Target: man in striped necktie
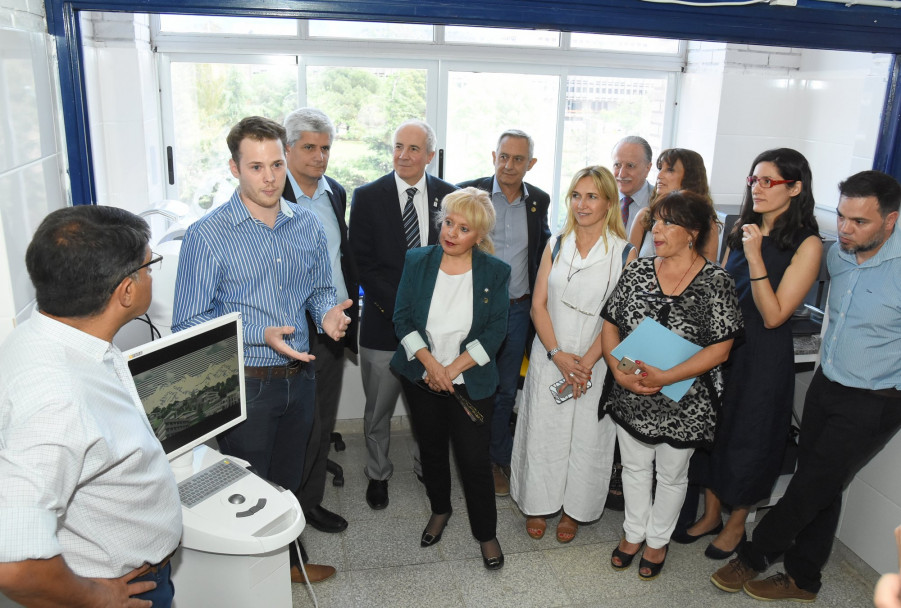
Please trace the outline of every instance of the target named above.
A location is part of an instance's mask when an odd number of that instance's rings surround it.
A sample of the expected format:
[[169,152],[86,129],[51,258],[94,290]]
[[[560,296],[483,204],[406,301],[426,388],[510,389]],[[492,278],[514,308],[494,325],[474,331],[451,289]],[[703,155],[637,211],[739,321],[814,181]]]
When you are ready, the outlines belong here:
[[[394,133],[393,172],[354,190],[349,229],[350,246],[357,264],[364,294],[360,325],[359,347],[362,379],[365,396],[364,426],[368,455],[365,471],[369,481],[365,498],[372,509],[384,509],[388,504],[387,484],[393,472],[393,465],[388,455],[390,440],[390,420],[401,392],[400,382],[388,367],[398,345],[393,323],[394,305],[406,253],[409,248],[435,244],[439,234],[435,221],[442,198],[457,187],[426,173],[426,168],[436,153],[436,136],[428,123],[412,119],[400,125]],[[421,477],[418,449],[414,452],[414,472]]]

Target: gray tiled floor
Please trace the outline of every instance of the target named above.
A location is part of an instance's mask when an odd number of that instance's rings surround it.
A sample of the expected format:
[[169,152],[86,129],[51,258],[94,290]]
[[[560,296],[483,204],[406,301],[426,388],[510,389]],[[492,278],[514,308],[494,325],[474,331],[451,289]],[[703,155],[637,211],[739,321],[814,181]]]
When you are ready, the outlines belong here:
[[[477,608],[624,607],[749,607],[762,605],[742,593],[728,594],[717,590],[708,578],[723,562],[714,562],[703,556],[705,541],[690,545],[673,544],[665,567],[659,579],[648,582],[638,579],[636,567],[620,573],[609,568],[609,557],[621,534],[622,513],[607,511],[599,521],[581,528],[573,542],[565,546],[557,542],[553,533],[557,518],[549,520],[548,534],[538,542],[526,536],[523,517],[510,497],[497,498],[498,534],[507,561],[502,571],[490,572],[483,567],[477,542],[471,537],[459,482],[454,477],[453,498],[454,513],[439,545],[421,549],[419,539],[430,512],[424,490],[412,472],[410,431],[394,431],[391,455],[397,469],[389,484],[390,505],[383,511],[372,511],[365,502],[366,479],[363,473],[365,450],[362,433],[344,433],[347,450],[330,454],[344,468],[345,486],[338,488],[328,484],[324,505],[349,520],[349,528],[341,534],[325,534],[308,527],[302,537],[313,561],[337,566],[336,577],[313,586],[320,608],[382,607]],[[871,596],[878,574],[837,540],[824,576],[824,585],[815,605],[833,608],[872,607]],[[305,586],[293,585],[295,607],[313,607],[313,599]],[[770,603],[766,606],[797,605],[786,603]]]

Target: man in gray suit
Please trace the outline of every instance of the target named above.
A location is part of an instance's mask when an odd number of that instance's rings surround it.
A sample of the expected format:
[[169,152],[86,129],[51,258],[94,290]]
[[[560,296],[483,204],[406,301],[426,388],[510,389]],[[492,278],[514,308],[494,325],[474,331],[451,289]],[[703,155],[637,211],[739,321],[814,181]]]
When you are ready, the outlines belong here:
[[[349,227],[350,247],[358,266],[360,282],[364,292],[359,341],[361,372],[365,397],[364,426],[368,455],[365,471],[369,481],[365,499],[372,509],[384,509],[388,504],[388,480],[393,472],[393,464],[389,458],[390,420],[402,388],[399,381],[389,368],[389,363],[399,343],[393,325],[394,306],[407,249],[436,243],[439,235],[436,220],[442,198],[457,187],[424,172],[436,152],[436,137],[431,127],[423,121],[411,120],[400,125],[394,133],[393,171],[374,181],[357,188],[353,195]],[[419,466],[417,453],[415,467]]]

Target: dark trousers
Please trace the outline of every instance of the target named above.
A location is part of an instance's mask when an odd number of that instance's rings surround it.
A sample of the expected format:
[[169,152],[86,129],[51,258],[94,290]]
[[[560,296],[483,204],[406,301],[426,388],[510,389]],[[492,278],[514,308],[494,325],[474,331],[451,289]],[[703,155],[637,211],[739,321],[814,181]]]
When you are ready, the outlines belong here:
[[816,593],[821,588],[821,572],[829,556],[840,516],[842,491],[861,467],[867,463],[892,437],[901,425],[901,400],[860,389],[850,388],[829,380],[819,369],[815,375],[806,396],[800,434],[798,466],[784,496],[762,519],[754,531],[752,541],[744,544],[739,553],[744,562],[760,572],[783,553],[785,569],[800,588]]
[[[305,455],[313,423],[316,378],[313,365],[304,363],[298,373],[287,378],[275,378],[263,379],[245,377],[245,386],[247,397],[247,420],[219,436],[218,441],[222,452],[248,461],[258,475],[295,493],[299,490],[303,476]],[[293,543],[289,547],[289,556],[292,565],[297,564],[298,559]]]
[[494,409],[491,420],[490,458],[493,463],[504,466],[509,466],[511,461],[513,439],[510,429],[510,421],[519,385],[520,374],[525,351],[530,321],[531,297],[510,305],[505,339],[496,357],[499,379],[499,383],[494,402]]
[[324,497],[327,474],[326,466],[330,447],[330,437],[335,427],[342,385],[344,366],[344,349],[343,342],[337,342],[324,335],[316,335],[313,339],[310,353],[316,357],[314,362],[316,381],[315,408],[312,423],[312,428],[306,452],[302,484],[297,496],[302,507],[305,511],[320,505]]
[[[449,440],[453,446],[460,473],[472,533],[479,542],[495,539],[497,515],[489,451],[489,433],[494,397],[471,401],[482,414],[486,423],[478,426],[470,419],[455,397],[432,394],[403,378],[401,382],[410,407],[413,426],[419,443],[424,482],[430,502],[432,512],[438,514],[448,513],[451,509],[451,478]],[[468,398],[465,386],[456,384],[455,389]]]

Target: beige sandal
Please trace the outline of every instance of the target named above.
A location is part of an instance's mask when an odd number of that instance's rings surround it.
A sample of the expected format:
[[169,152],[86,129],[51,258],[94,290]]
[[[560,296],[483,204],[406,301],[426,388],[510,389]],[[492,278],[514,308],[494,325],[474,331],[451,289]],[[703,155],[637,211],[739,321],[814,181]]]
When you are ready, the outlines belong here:
[[538,540],[542,538],[546,530],[547,525],[545,517],[528,517],[526,521],[526,531],[531,538]]
[[558,523],[556,533],[557,540],[562,543],[570,543],[574,538],[579,526],[578,522],[567,515],[564,512],[559,522]]

